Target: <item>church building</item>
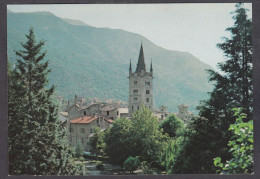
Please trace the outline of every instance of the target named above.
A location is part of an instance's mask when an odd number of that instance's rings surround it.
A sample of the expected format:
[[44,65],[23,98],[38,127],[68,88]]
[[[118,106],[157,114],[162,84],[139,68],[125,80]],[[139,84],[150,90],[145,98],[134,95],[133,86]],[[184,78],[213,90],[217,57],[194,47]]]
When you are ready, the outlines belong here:
[[146,71],[146,67],[145,62],[143,48],[142,43],[141,46],[138,61],[135,72],[132,71],[132,66],[130,60],[129,73],[129,107],[128,105],[129,110],[129,114],[130,114],[137,110],[141,109],[142,105],[149,109],[153,111],[153,72],[152,63],[151,61],[150,68],[150,72]]

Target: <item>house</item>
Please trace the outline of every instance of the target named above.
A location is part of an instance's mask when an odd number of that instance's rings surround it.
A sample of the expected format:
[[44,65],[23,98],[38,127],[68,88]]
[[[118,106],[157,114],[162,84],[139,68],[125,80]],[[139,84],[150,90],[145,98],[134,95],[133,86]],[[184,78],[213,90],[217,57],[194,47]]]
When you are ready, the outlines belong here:
[[116,119],[122,117],[128,117],[128,108],[122,108],[115,105],[109,105],[101,109],[101,115],[106,118],[109,119],[115,120]]
[[93,130],[95,126],[100,127],[103,131],[107,129],[111,126],[113,121],[106,119],[102,117],[94,116],[95,117],[89,116],[81,116],[83,117],[76,118],[69,121],[69,139],[71,146],[76,147],[77,143],[80,141],[86,152],[87,151],[91,151],[90,139],[93,135]]

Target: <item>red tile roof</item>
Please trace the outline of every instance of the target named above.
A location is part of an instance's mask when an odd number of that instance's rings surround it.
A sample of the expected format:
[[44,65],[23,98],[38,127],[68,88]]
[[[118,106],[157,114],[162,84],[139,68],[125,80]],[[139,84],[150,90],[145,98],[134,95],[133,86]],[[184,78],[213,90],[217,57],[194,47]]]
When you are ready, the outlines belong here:
[[75,123],[80,124],[78,123],[83,124],[88,124],[92,122],[97,119],[99,118],[97,117],[86,116],[82,117],[78,117],[80,118],[70,120],[70,123],[73,123],[71,124]]
[[115,122],[111,119],[104,119],[108,122],[111,123]]

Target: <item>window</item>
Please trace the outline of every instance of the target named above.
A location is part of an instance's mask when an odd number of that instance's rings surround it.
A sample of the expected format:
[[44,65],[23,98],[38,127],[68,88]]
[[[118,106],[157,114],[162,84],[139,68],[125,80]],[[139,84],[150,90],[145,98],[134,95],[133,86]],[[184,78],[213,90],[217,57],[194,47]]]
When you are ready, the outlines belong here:
[[86,111],[84,111],[84,117],[86,115]]
[[119,115],[119,112],[117,110],[117,115]]
[[136,89],[132,91],[134,92],[132,93],[138,93],[138,90]]
[[134,81],[134,85],[137,85],[137,81]]
[[81,141],[82,145],[84,142],[84,138],[82,138]]
[[132,112],[134,110],[134,106],[132,106]]
[[139,106],[138,105],[137,110],[139,110]]
[[146,90],[146,94],[150,94],[150,91],[148,90]]
[[146,98],[146,102],[148,103],[149,102],[149,98]]
[[70,132],[74,132],[74,128],[70,128]]
[[134,98],[135,102],[138,98]]
[[81,133],[85,133],[85,129],[83,128],[81,128],[80,131]]
[[145,85],[150,86],[150,82],[145,81]]
[[109,115],[109,111],[107,111],[107,115]]

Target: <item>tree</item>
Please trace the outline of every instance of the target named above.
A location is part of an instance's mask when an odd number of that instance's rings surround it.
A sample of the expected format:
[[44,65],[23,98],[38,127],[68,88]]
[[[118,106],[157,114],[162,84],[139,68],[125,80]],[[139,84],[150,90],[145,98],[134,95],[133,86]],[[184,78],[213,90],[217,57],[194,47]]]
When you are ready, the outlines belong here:
[[140,156],[140,160],[143,161],[147,161],[147,162],[159,167],[160,165],[160,159],[167,144],[167,140],[168,140],[167,136],[163,135],[162,130],[160,130],[159,125],[158,119],[153,115],[151,111],[143,106],[140,110],[137,111],[132,114],[132,127],[130,131],[131,133],[130,137],[131,137],[130,141],[133,148],[133,152],[131,156]]
[[231,33],[231,38],[224,38],[224,42],[217,45],[223,51],[227,61],[217,64],[221,72],[217,72],[212,70],[208,70],[210,75],[209,80],[214,83],[214,89],[210,94],[210,98],[202,102],[198,107],[200,118],[195,119],[190,126],[190,131],[188,136],[189,140],[178,157],[176,165],[175,173],[215,173],[216,167],[211,162],[215,157],[220,156],[225,161],[231,159],[231,154],[227,151],[231,148],[227,144],[233,134],[228,130],[229,126],[235,122],[235,118],[231,109],[237,107],[242,107],[244,113],[249,117],[245,120],[252,120],[252,21],[247,17],[246,10],[241,4],[237,4],[233,17],[234,21],[234,26],[226,29]]
[[96,154],[97,155],[104,155],[105,153],[105,135],[104,131],[100,131],[102,130],[98,127],[94,127],[94,135],[91,137],[90,142],[90,143],[92,147],[92,152]]
[[106,153],[109,158],[110,163],[119,165],[123,166],[124,161],[130,156],[131,156],[132,150],[132,144],[130,140],[131,133],[130,130],[132,128],[132,124],[131,120],[124,118],[119,118],[113,122],[113,126],[109,129],[108,130],[107,134],[105,137],[106,149]]
[[108,131],[105,138],[106,146],[106,153],[109,157],[110,162],[113,164],[117,164],[123,166],[124,161],[131,156],[139,156],[140,161],[145,161],[148,163],[153,165],[153,167],[161,167],[160,159],[167,144],[169,138],[163,134],[161,129],[159,128],[159,124],[158,120],[152,113],[149,109],[143,107],[138,111],[132,114],[131,120],[126,118],[118,119],[114,122],[112,127]]
[[186,142],[184,137],[182,136],[179,137],[175,139],[171,139],[169,140],[167,145],[165,149],[161,159],[162,165],[163,167],[164,165],[167,174],[175,173],[174,172],[175,169],[174,166],[176,162],[177,157],[182,150],[182,148],[185,143]]
[[81,158],[83,155],[84,149],[81,142],[82,141],[78,141],[76,146],[75,149],[75,155],[77,158]]
[[72,151],[68,145],[66,130],[61,126],[58,120],[57,107],[53,102],[52,95],[54,91],[54,86],[48,89],[46,87],[48,83],[47,76],[50,71],[48,68],[48,61],[44,60],[47,51],[40,53],[45,42],[44,41],[36,42],[33,29],[31,27],[27,36],[26,34],[27,41],[22,44],[23,49],[15,52],[18,57],[14,70],[9,73],[8,113],[8,128],[9,150],[9,174],[14,175],[22,174],[33,175],[59,175],[78,174],[78,168],[74,163],[72,157]]
[[247,122],[242,121],[246,119],[246,115],[243,113],[241,113],[241,109],[234,108],[234,112],[235,110],[235,115],[237,118],[235,123],[230,125],[229,130],[234,134],[228,144],[230,147],[230,151],[228,151],[232,154],[232,158],[224,163],[221,162],[221,158],[217,156],[214,160],[214,164],[218,169],[219,167],[218,172],[222,174],[248,174],[253,172],[253,121],[251,120]]
[[140,161],[138,157],[133,157],[131,156],[127,158],[123,164],[125,170],[130,171],[128,172],[133,173],[140,165]]
[[168,117],[161,122],[159,126],[162,130],[163,128],[163,132],[164,134],[166,133],[170,136],[168,137],[175,138],[181,136],[183,134],[185,127],[184,129],[184,125],[183,121],[175,117],[175,115],[172,115]]

